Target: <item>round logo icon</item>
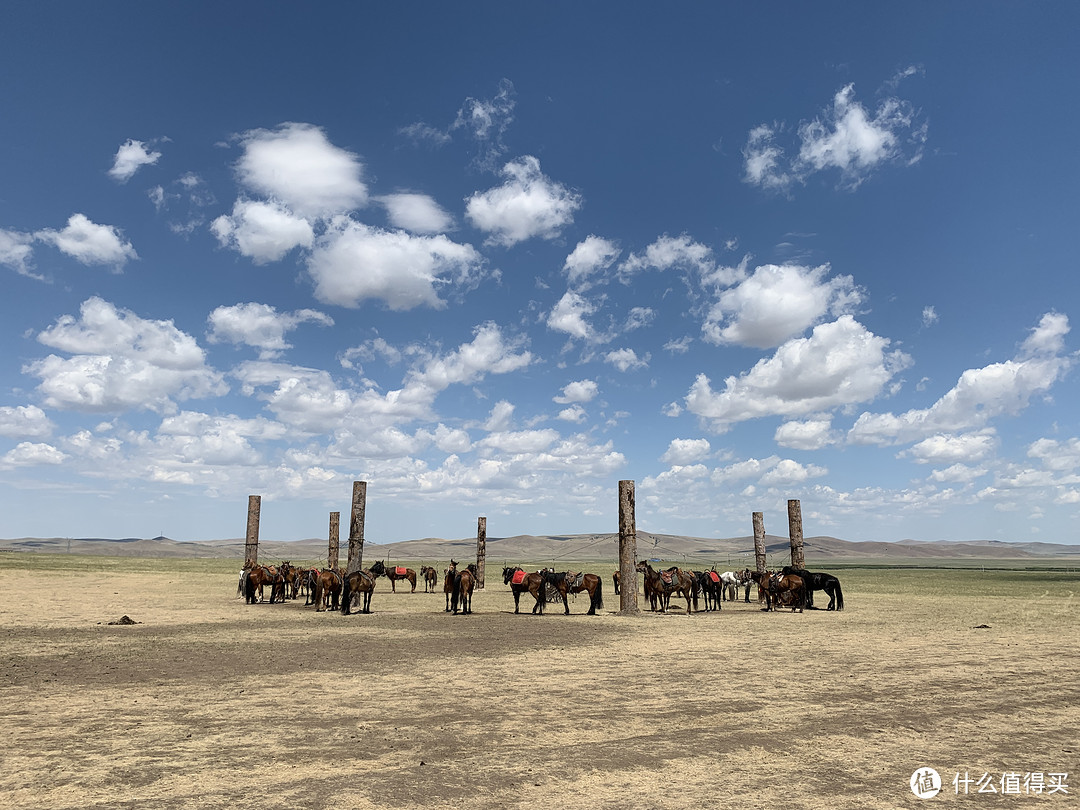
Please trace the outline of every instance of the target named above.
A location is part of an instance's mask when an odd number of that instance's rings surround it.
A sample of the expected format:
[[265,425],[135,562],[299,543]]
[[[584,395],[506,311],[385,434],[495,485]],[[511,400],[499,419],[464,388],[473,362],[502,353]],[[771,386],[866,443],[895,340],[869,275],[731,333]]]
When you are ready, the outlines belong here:
[[940,775],[935,769],[928,767],[922,767],[913,772],[909,781],[910,787],[915,796],[921,799],[926,799],[934,797],[940,792],[942,784]]

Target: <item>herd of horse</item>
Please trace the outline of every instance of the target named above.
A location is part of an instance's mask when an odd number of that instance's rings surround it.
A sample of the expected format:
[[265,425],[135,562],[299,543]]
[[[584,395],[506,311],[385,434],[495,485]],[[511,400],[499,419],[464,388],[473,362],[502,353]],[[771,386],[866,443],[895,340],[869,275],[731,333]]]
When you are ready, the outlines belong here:
[[[667,612],[672,595],[686,600],[686,614],[697,611],[702,600],[706,611],[721,610],[723,601],[737,601],[739,587],[745,590],[744,600],[749,603],[751,584],[756,585],[758,599],[767,611],[790,607],[793,612],[814,609],[813,593],[820,590],[830,597],[826,610],[844,610],[844,599],[839,579],[831,574],[786,566],[779,572],[749,570],[721,572],[685,570],[676,566],[656,571],[647,561],[637,563],[636,570],[644,575],[644,595],[654,612]],[[301,568],[286,561],[276,566],[257,565],[241,570],[237,593],[250,605],[264,600],[266,587],[270,590],[269,603],[306,596],[305,606],[315,605],[316,612],[339,611],[346,615],[352,613],[354,601],[361,613],[368,613],[378,577],[387,576],[395,593],[397,580],[409,581],[412,594],[416,590],[417,572],[402,566],[386,566],[381,560],[349,574],[339,568]],[[568,596],[584,592],[590,597],[588,616],[603,608],[602,578],[587,572],[557,571],[547,568],[531,573],[520,567],[503,567],[503,582],[513,593],[516,614],[520,612],[519,598],[526,592],[534,598],[532,613],[542,615],[548,600],[561,598],[565,614],[570,615]],[[446,613],[472,614],[472,598],[478,574],[475,563],[460,568],[452,558],[442,577]],[[424,565],[419,571],[427,593],[435,593],[439,574],[434,567]],[[617,570],[613,576],[615,594],[620,594],[620,576]]]

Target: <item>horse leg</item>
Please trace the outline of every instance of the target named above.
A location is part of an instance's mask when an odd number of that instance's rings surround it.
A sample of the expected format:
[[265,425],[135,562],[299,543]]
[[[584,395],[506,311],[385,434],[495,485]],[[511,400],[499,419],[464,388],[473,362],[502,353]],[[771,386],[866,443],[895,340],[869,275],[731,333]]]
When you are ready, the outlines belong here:
[[515,603],[515,609],[514,613],[517,614],[519,613],[519,608],[520,590],[512,589],[513,594]]
[[567,591],[565,590],[561,592],[562,598],[564,605],[564,615],[570,615],[569,606],[568,608]]

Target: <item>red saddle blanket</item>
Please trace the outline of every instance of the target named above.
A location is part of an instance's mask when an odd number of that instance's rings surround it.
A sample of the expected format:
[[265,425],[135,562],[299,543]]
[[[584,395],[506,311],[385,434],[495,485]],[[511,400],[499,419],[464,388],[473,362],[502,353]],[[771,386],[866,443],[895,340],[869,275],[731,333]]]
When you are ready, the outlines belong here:
[[395,569],[395,574],[398,576],[406,576],[407,572],[407,568],[403,566],[397,566]]
[[711,580],[714,584],[720,582],[720,576],[714,571],[710,571],[709,576]]
[[516,585],[520,585],[523,581],[527,574],[527,572],[519,569],[520,570],[515,571],[513,575],[511,580],[512,584]]

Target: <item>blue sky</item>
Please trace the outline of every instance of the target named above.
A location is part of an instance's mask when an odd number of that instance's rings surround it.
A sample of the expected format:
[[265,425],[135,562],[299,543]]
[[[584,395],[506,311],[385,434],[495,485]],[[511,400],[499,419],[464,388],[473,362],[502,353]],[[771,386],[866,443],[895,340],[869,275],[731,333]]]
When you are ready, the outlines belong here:
[[751,533],[751,512],[763,511],[768,532],[786,534],[786,500],[801,499],[805,532],[858,540],[1077,540],[1080,459],[1074,319],[1080,316],[1076,259],[1080,53],[1072,42],[1080,15],[1075,3],[744,4],[644,3],[147,4],[8,4],[0,53],[0,535],[209,538],[242,536],[248,494],[263,495],[262,536],[270,540],[325,536],[329,510],[348,513],[353,480],[368,481],[367,538],[379,542],[428,536],[469,537],[484,514],[490,536],[616,531],[618,480],[635,479],[640,530],[721,538]]

